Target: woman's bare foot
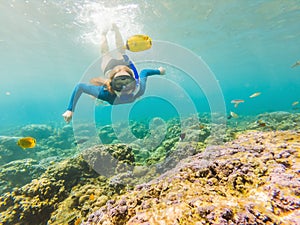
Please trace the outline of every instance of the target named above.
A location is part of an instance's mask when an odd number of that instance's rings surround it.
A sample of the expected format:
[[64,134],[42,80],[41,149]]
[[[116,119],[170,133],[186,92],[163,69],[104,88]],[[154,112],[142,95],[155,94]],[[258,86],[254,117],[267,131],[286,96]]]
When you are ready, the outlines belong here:
[[66,123],[69,123],[71,121],[73,113],[72,111],[67,110],[66,112],[61,115],[63,116]]

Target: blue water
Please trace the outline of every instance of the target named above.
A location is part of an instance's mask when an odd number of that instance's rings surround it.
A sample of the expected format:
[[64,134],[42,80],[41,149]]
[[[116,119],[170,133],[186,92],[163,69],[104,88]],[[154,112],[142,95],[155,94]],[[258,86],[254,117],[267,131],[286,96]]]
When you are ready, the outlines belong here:
[[[65,0],[53,1],[18,1],[9,0],[0,2],[0,55],[1,59],[0,68],[1,79],[0,86],[0,131],[28,124],[43,123],[64,124],[61,114],[65,111],[71,93],[76,83],[80,81],[89,67],[99,56],[99,36],[112,23],[117,23],[124,37],[139,33],[148,34],[152,39],[171,42],[189,49],[206,63],[215,76],[220,86],[226,107],[226,111],[235,110],[241,115],[256,114],[275,111],[292,111],[292,102],[300,100],[300,67],[290,68],[300,57],[300,5],[298,0],[246,1],[233,0],[229,1],[193,0],[185,1],[161,0],[144,1],[140,0],[74,1]],[[145,99],[144,102],[138,102],[132,110],[131,119],[138,115],[168,117],[178,114],[171,104],[163,100]],[[210,111],[205,93],[191,82],[189,87],[183,84],[198,111]],[[96,111],[103,112],[103,117],[95,118],[104,124],[108,123],[110,112],[108,108],[97,108]],[[233,99],[246,99],[236,110],[230,102]],[[261,96],[250,100],[248,96],[255,92],[262,92]],[[169,89],[165,91],[175,98],[178,94]],[[172,76],[169,69],[165,78]],[[154,80],[150,85],[157,85]],[[187,104],[183,98],[182,104]],[[170,57],[174,57],[170,51]]]

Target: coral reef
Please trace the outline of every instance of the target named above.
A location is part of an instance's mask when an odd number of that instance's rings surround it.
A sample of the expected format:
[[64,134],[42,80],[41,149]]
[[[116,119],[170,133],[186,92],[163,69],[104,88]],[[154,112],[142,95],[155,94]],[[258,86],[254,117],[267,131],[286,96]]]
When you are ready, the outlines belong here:
[[197,224],[296,224],[299,220],[300,212],[299,187],[300,189],[299,172],[300,132],[278,132],[250,132],[240,135],[238,139],[222,146],[210,146],[204,152],[188,158],[183,161],[174,168],[150,183],[139,185],[134,190],[110,200],[103,207],[91,214],[84,224]]
[[[76,151],[76,143],[73,134],[73,130],[71,126],[64,126],[60,128],[52,127],[48,125],[40,124],[31,124],[23,127],[16,131],[14,131],[12,136],[0,136],[0,165],[2,165],[13,161],[22,159],[27,158],[31,158],[38,161],[51,157],[57,157],[62,159],[73,155]],[[24,150],[20,148],[17,144],[18,139],[21,137],[25,137],[30,136],[35,138],[37,142],[36,148],[32,149],[28,149]]]
[[248,129],[252,129],[271,130],[299,130],[300,128],[300,120],[299,113],[295,113],[295,114],[287,112],[281,111],[279,112],[265,113],[257,116],[255,121],[251,123],[248,127]]
[[31,124],[23,127],[17,132],[17,136],[31,136],[36,138],[37,139],[42,140],[40,139],[45,139],[52,135],[53,133],[53,129],[51,126],[44,124]]
[[68,197],[71,191],[71,188],[80,183],[84,185],[85,179],[91,178],[99,176],[99,175],[89,168],[88,164],[84,161],[82,157],[77,157],[77,158],[66,160],[54,166],[48,168],[46,172],[37,179],[33,179],[30,183],[20,188],[15,188],[12,192],[8,192],[1,196],[0,201],[0,221],[4,224],[45,224],[51,218],[51,213],[58,208],[58,204]]
[[106,178],[101,176],[96,178],[90,178],[88,184],[80,183],[73,187],[68,197],[59,203],[56,210],[52,213],[47,223],[52,225],[69,224],[74,224],[76,220],[87,217],[87,215],[104,205],[108,199],[112,197],[115,191],[107,185]]
[[125,172],[130,168],[130,166],[134,164],[134,155],[132,151],[132,148],[126,145],[122,144],[117,144],[115,145],[103,145],[95,146],[85,149],[82,153],[84,158],[94,170],[101,174],[106,176],[110,176]]
[[[75,154],[77,151],[73,135],[73,130],[71,126],[64,126],[60,128],[52,127],[48,125],[38,124],[34,124],[25,126],[13,132],[14,136],[0,136],[0,184],[1,182],[0,195],[8,191],[12,191],[13,187],[20,187],[25,184],[30,182],[32,179],[36,178],[51,165]],[[22,149],[17,144],[18,139],[25,136],[31,136],[37,139],[37,144],[35,148],[31,149]]]
[[0,193],[4,193],[12,190],[13,188],[17,188],[22,186],[28,183],[33,179],[35,179],[39,177],[45,170],[45,168],[39,164],[36,160],[30,159],[21,159],[23,160],[19,160],[13,161],[4,165],[0,167]]
[[[134,176],[140,177],[145,175],[141,168],[130,168],[134,171],[127,175],[126,165],[131,165],[134,161],[134,157],[129,146],[118,144],[116,145],[100,146],[96,146],[86,149],[82,154],[70,159],[65,160],[50,166],[38,179],[33,179],[31,182],[20,188],[15,187],[12,192],[8,192],[1,196],[0,201],[0,221],[4,224],[47,224],[62,224],[67,223],[72,225],[77,218],[84,218],[90,213],[106,203],[107,200],[116,194],[120,194],[125,188],[125,184],[131,182],[131,187],[135,184]],[[116,171],[106,171],[111,175],[110,179],[95,172],[92,167],[105,170],[106,169],[116,169]],[[116,159],[115,167],[106,168],[101,166],[106,162],[108,156],[112,159]],[[21,174],[22,170],[14,172]],[[32,161],[28,160],[28,164]]]
[[108,144],[113,143],[114,140],[117,140],[117,138],[114,133],[114,131],[112,127],[113,126],[107,125],[99,129],[99,137],[102,143],[104,144]]
[[5,136],[1,136],[0,139],[0,165],[2,165],[10,162],[15,160],[22,159],[30,157],[30,156],[27,151],[23,151],[17,144],[17,138],[15,137]]
[[[200,122],[193,117],[182,120],[172,119],[163,124],[157,119],[153,120],[151,126],[135,122],[131,124],[130,131],[137,137],[132,143],[122,144],[120,140],[127,139],[128,132],[124,124],[115,125],[120,131],[117,138],[111,125],[99,129],[99,135],[109,144],[93,146],[85,145],[89,137],[89,127],[84,124],[80,125],[78,136],[75,142],[71,126],[58,127],[45,125],[31,125],[24,127],[14,134],[38,137],[36,148],[24,151],[17,146],[15,137],[0,136],[0,180],[2,196],[0,198],[0,220],[2,224],[128,224],[296,224],[300,218],[299,143],[300,115],[284,112],[274,112],[228,120],[226,128],[221,124],[212,124],[208,115],[198,115]],[[166,135],[160,139],[163,131]]]

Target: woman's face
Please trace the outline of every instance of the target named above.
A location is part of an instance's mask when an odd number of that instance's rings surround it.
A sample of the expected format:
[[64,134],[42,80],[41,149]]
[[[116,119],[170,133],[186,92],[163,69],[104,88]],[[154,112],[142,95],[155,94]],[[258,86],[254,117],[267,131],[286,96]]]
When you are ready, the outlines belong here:
[[133,93],[136,87],[136,82],[134,78],[128,71],[129,70],[120,70],[120,71],[116,73],[111,82],[111,86],[118,96],[122,94],[129,94]]

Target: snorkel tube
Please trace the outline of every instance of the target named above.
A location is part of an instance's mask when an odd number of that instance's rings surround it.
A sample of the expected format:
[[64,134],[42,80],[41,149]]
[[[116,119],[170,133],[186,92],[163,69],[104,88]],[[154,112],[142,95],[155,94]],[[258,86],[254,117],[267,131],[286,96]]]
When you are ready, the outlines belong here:
[[136,80],[136,86],[140,85],[139,84],[139,77],[138,72],[135,66],[132,61],[131,61],[127,55],[123,55],[124,60],[127,62],[128,62],[128,67],[133,71],[135,82]]

